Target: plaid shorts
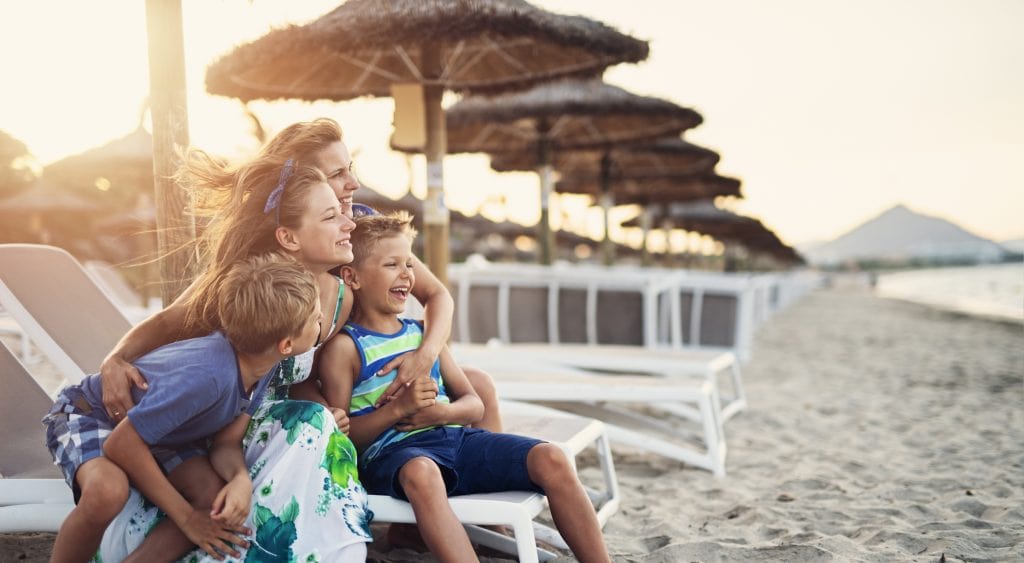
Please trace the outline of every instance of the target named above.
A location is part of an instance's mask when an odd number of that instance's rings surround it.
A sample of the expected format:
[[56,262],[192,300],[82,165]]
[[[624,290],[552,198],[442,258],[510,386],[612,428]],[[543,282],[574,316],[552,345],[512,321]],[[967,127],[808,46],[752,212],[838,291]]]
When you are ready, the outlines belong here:
[[[104,409],[93,409],[86,400],[79,386],[71,386],[61,390],[52,408],[41,421],[47,427],[46,438],[47,446],[73,492],[76,504],[80,496],[80,491],[75,481],[75,474],[84,463],[103,455],[102,446],[114,427]],[[200,442],[173,448],[158,446],[150,446],[150,451],[166,475],[179,465],[190,458],[208,454],[206,449]]]

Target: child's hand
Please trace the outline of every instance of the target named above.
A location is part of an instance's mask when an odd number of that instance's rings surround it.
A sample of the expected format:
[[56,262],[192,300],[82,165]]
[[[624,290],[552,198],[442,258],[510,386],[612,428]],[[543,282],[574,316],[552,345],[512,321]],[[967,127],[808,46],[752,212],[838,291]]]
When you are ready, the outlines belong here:
[[428,376],[424,376],[413,380],[405,390],[393,403],[401,414],[401,418],[405,418],[414,414],[424,408],[434,405],[438,390],[436,382]]
[[232,546],[248,547],[249,543],[243,538],[250,533],[246,528],[238,526],[227,526],[217,521],[204,511],[193,509],[186,520],[178,526],[190,541],[205,551],[212,557],[218,560],[222,560],[225,554],[235,558],[240,557],[240,553]]
[[211,516],[214,520],[226,526],[235,527],[242,526],[245,522],[250,510],[253,489],[251,481],[247,475],[242,474],[228,482],[219,492],[212,505]]
[[411,415],[407,416],[395,424],[394,428],[399,431],[405,432],[427,427],[442,425],[447,423],[447,413],[449,405],[446,403],[435,403],[434,405],[423,408]]
[[350,429],[350,421],[347,413],[345,409],[333,407],[328,407],[329,410],[333,415],[338,428],[342,433],[348,434]]

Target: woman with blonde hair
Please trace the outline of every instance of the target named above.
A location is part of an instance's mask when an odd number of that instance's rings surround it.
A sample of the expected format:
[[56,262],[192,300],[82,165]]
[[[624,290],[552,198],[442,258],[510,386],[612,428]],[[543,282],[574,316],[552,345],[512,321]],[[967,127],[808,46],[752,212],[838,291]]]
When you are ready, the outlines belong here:
[[[352,260],[348,236],[355,224],[351,222],[352,197],[359,185],[340,127],[335,121],[324,118],[288,126],[267,143],[252,161],[232,168],[200,151],[190,151],[178,179],[192,192],[195,214],[210,219],[199,246],[205,272],[172,304],[127,333],[101,365],[105,408],[116,421],[131,407],[131,385],[145,386],[145,380],[129,361],[164,344],[217,329],[209,311],[216,309],[213,295],[207,290],[232,262],[250,254],[275,249],[295,257],[317,275],[325,324],[318,345],[337,334],[352,310],[353,300],[332,270]],[[346,505],[345,526],[352,537],[362,537],[365,499],[360,500],[358,491],[312,474],[342,458],[347,472],[350,442],[334,430],[348,431],[347,415],[340,411],[324,414],[326,403],[312,374],[314,352],[285,360],[274,375],[261,411],[255,413],[245,443],[246,461],[255,470],[265,467],[286,469],[287,480],[278,481],[271,492],[286,500],[289,493],[316,496],[315,506],[299,512],[299,517],[324,510],[320,503]],[[449,292],[418,259],[414,267],[419,280],[414,296],[425,306],[425,334],[421,347],[392,361],[381,371],[400,370],[389,394],[399,393],[404,383],[429,370],[448,337],[455,305]],[[485,419],[478,425],[496,431],[502,430],[496,395],[490,376],[478,370],[466,369],[467,375],[485,405]],[[322,530],[322,536],[308,544],[324,549],[338,544],[335,526],[303,526],[294,524],[299,533],[308,528]],[[307,459],[286,458],[299,433],[305,433],[312,456]],[[319,174],[320,184],[308,194],[291,187],[295,180]],[[253,512],[265,514],[258,496],[262,488],[257,486]],[[131,556],[141,559],[150,545],[162,545],[155,539]],[[284,421],[271,415],[287,411],[293,417]],[[254,541],[260,542],[258,529]]]

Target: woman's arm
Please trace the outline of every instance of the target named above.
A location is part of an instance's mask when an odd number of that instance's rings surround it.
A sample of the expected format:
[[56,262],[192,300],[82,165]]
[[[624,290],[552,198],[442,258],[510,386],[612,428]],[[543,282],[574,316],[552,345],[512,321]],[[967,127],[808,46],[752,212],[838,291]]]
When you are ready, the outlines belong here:
[[484,405],[462,370],[454,360],[448,349],[444,347],[439,355],[440,367],[446,393],[452,401],[448,404],[440,403],[422,409],[410,416],[404,418],[394,425],[396,429],[402,431],[409,431],[423,427],[450,424],[471,425],[481,420],[484,413]]
[[212,518],[232,526],[242,526],[249,514],[253,488],[242,450],[242,441],[251,417],[247,415],[242,415],[215,434],[209,456],[211,464],[216,472],[226,483],[214,500],[211,513]]
[[119,421],[134,404],[131,394],[133,384],[143,389],[147,388],[146,380],[131,363],[141,356],[165,344],[200,335],[188,333],[185,328],[186,308],[185,302],[192,287],[191,286],[169,306],[146,319],[128,331],[102,362],[100,370],[104,408],[113,421]]
[[397,368],[398,373],[394,381],[386,390],[383,397],[390,398],[404,385],[419,376],[428,375],[433,364],[437,359],[442,349],[447,343],[450,334],[454,312],[454,301],[449,291],[431,271],[417,258],[413,256],[413,271],[416,281],[411,293],[424,307],[424,332],[422,344],[414,351],[407,353],[392,360],[382,368],[379,374],[386,374]]

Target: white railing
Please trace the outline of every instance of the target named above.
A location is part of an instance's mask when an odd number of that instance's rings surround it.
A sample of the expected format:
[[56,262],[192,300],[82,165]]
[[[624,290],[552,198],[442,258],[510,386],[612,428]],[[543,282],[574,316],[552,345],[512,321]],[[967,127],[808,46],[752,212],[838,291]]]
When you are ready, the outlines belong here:
[[480,343],[494,339],[503,342],[626,344],[655,348],[732,350],[743,362],[749,359],[754,331],[773,314],[813,287],[817,276],[792,273],[766,274],[715,273],[668,269],[558,264],[553,266],[473,262],[449,266],[449,278],[457,306],[452,335],[455,342]]

